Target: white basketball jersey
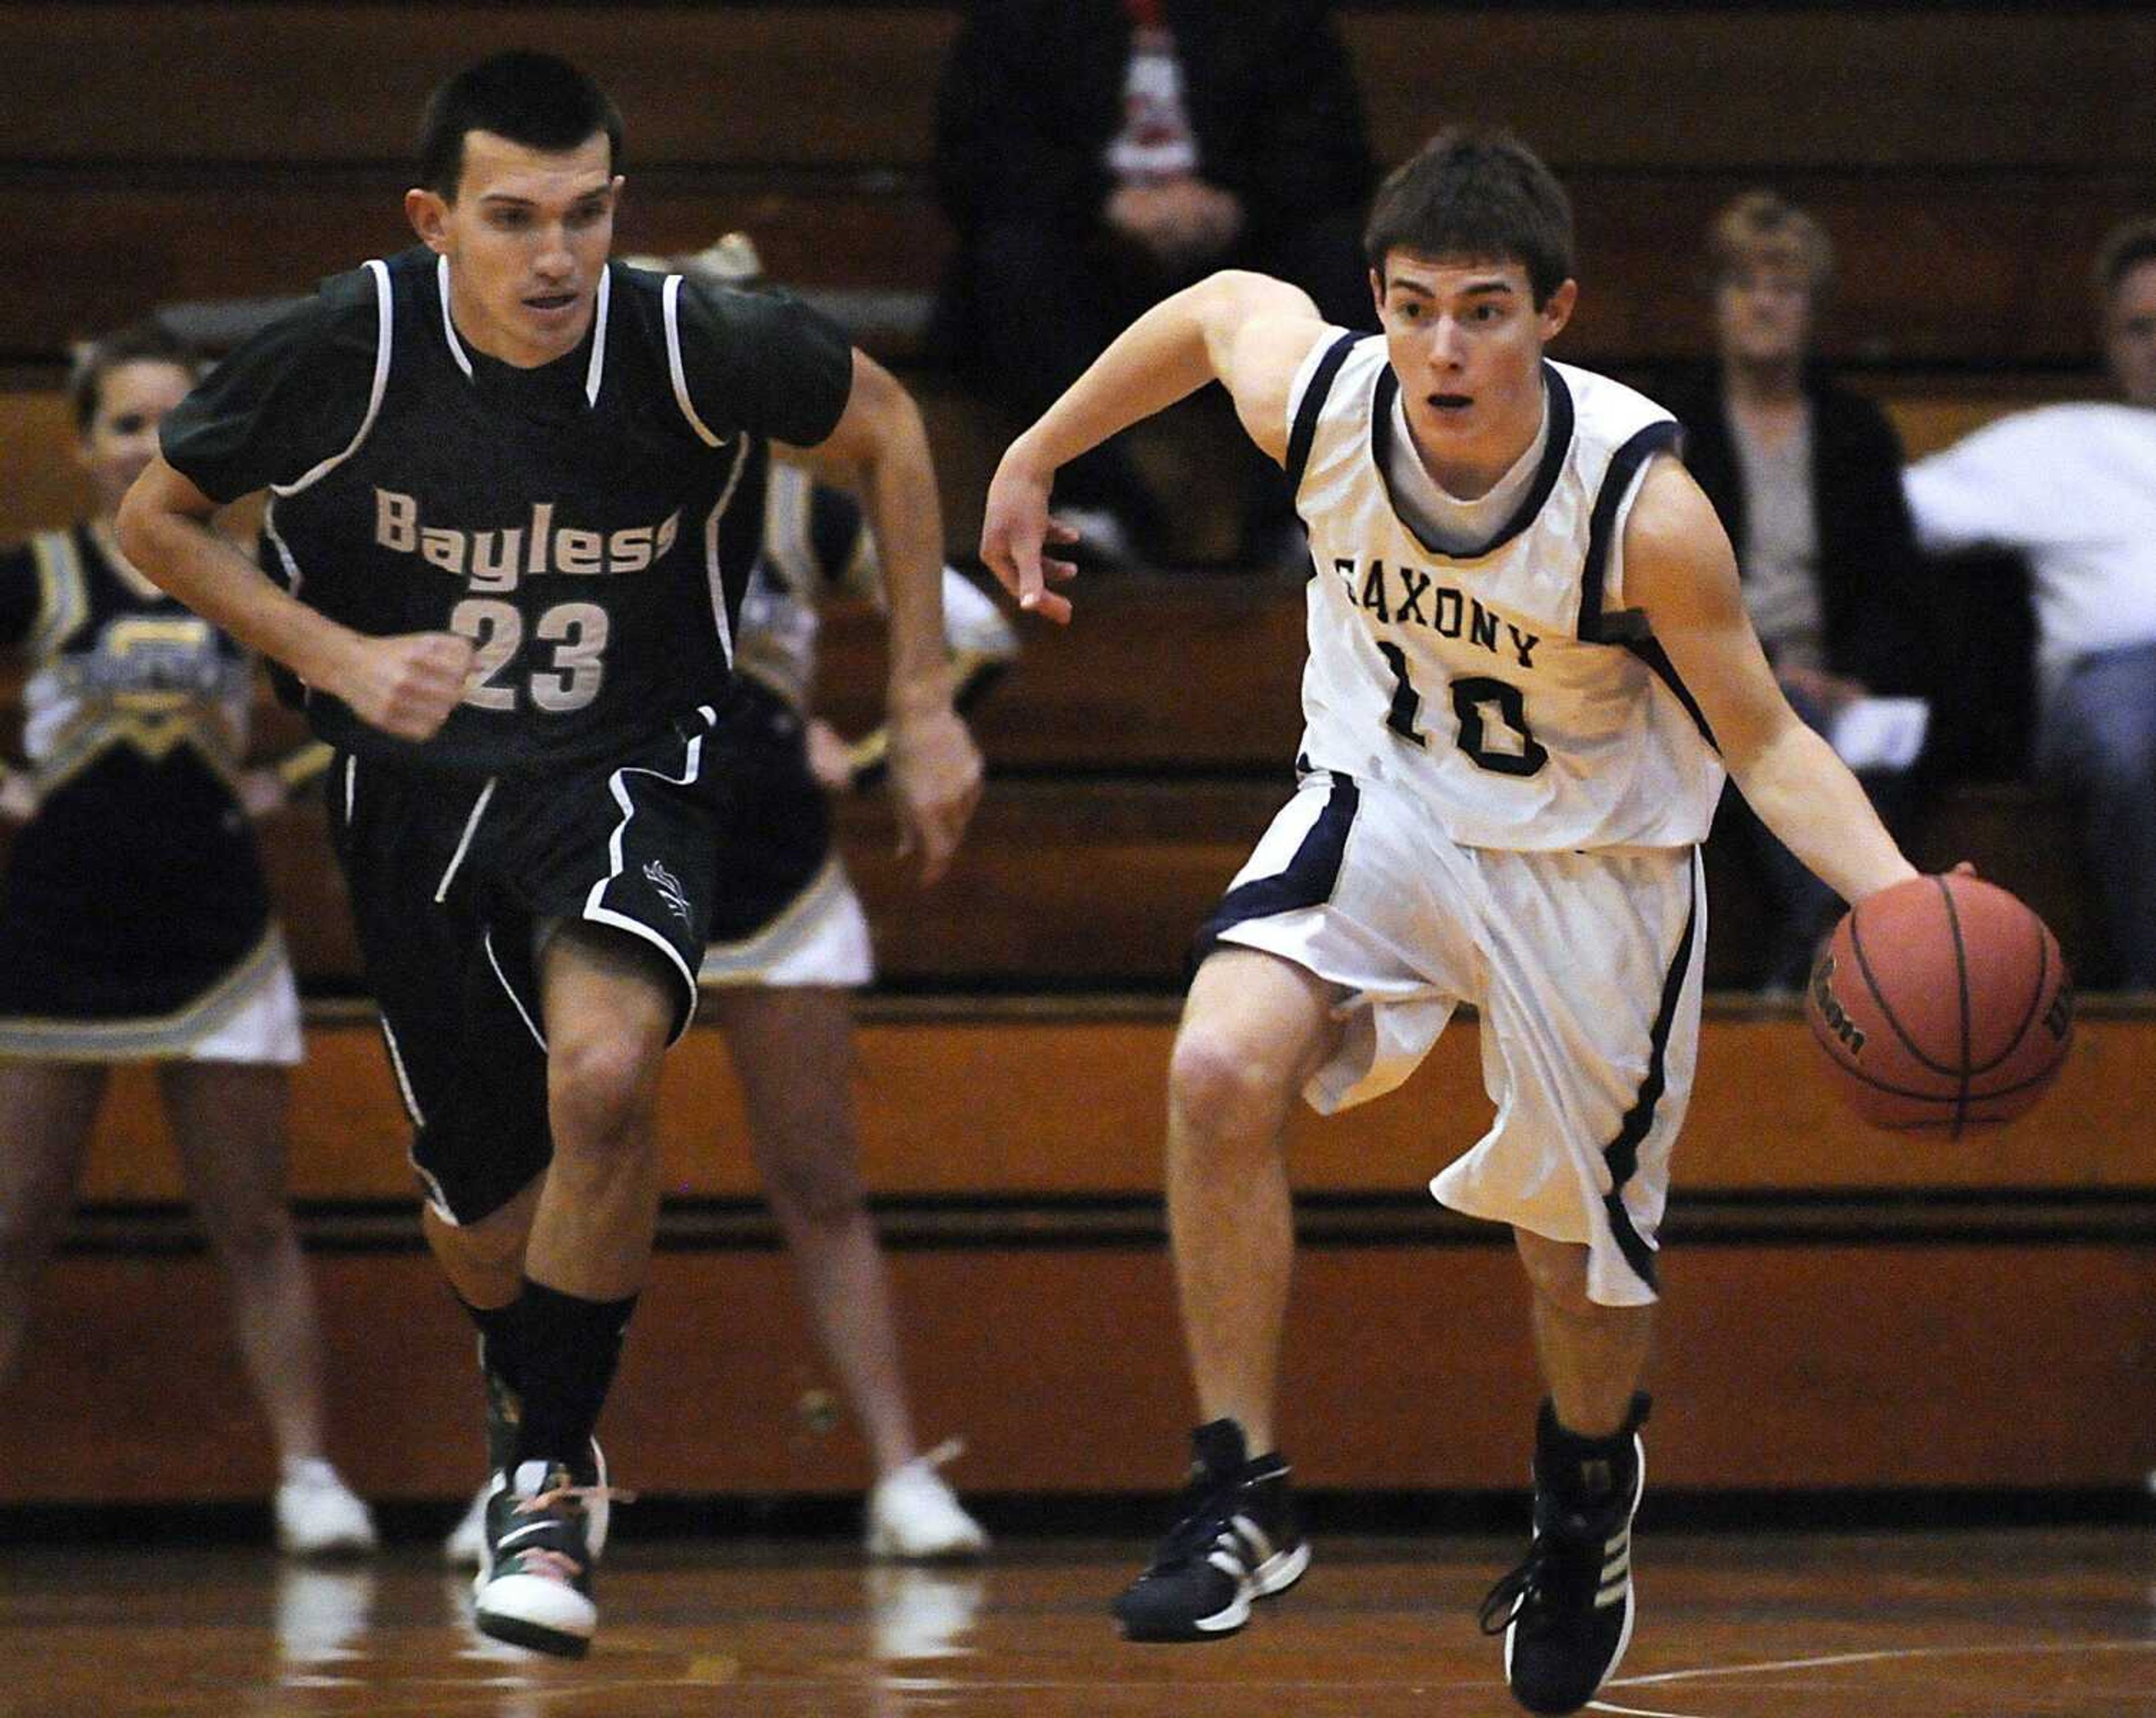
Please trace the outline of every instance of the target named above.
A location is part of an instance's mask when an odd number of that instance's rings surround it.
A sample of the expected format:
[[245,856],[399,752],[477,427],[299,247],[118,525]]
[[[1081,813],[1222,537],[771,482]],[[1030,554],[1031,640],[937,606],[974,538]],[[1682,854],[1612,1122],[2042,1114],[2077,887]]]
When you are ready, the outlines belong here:
[[1315,347],[1291,392],[1288,469],[1315,561],[1307,597],[1309,654],[1303,682],[1303,765],[1387,783],[1417,797],[1460,844],[1516,850],[1671,848],[1705,838],[1724,775],[1703,719],[1638,612],[1623,607],[1622,530],[1645,465],[1679,443],[1675,420],[1643,395],[1592,372],[1544,363],[1548,432],[1543,462],[1512,516],[1480,551],[1450,555],[1424,543],[1395,510],[1387,470],[1399,391],[1382,337],[1340,334]]

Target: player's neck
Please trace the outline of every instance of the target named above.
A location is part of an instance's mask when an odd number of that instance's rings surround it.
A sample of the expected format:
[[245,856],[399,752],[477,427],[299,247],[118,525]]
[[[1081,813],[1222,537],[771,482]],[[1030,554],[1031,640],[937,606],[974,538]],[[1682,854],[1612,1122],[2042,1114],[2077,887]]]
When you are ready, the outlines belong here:
[[1530,404],[1522,412],[1511,415],[1467,446],[1419,428],[1408,413],[1408,426],[1419,464],[1444,495],[1457,501],[1472,502],[1481,499],[1506,479],[1541,439],[1547,411],[1543,390],[1538,385]]

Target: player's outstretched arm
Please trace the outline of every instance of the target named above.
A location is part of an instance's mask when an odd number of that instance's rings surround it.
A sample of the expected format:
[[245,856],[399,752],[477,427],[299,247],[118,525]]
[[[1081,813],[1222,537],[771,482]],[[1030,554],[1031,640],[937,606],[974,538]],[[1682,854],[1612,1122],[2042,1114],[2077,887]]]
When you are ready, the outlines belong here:
[[1917,874],[1883,826],[1858,781],[1822,737],[1799,720],[1780,690],[1743,605],[1734,556],[1716,514],[1692,478],[1674,459],[1661,459],[1650,467],[1625,526],[1623,573],[1625,600],[1645,611],[1650,625],[1715,735],[1729,773],[1761,819],[1815,874],[1851,903]]
[[981,794],[983,774],[980,756],[952,703],[952,679],[944,638],[942,530],[935,474],[921,414],[908,392],[881,367],[856,349],[848,404],[832,435],[813,449],[783,449],[783,454],[858,499],[875,543],[884,582],[891,658],[888,701],[892,792],[901,825],[901,850],[920,852],[923,882],[933,882],[946,871]]
[[284,664],[310,685],[345,702],[364,721],[399,738],[423,741],[438,731],[461,697],[474,648],[469,641],[444,632],[369,638],[306,607],[264,576],[244,556],[208,529],[218,505],[161,457],[154,458],[124,500],[116,523],[121,551],[146,577],[192,609],[248,646]]
[[1324,325],[1312,301],[1301,290],[1265,274],[1224,270],[1157,304],[1121,334],[1051,408],[1009,447],[994,474],[984,511],[981,557],[1023,608],[1061,623],[1070,618],[1070,601],[1048,587],[1075,576],[1071,563],[1046,556],[1046,546],[1075,541],[1075,533],[1051,521],[1047,505],[1056,470],[1115,434],[1216,380],[1226,386],[1248,433],[1269,455],[1284,464],[1287,441],[1286,402],[1296,371]]

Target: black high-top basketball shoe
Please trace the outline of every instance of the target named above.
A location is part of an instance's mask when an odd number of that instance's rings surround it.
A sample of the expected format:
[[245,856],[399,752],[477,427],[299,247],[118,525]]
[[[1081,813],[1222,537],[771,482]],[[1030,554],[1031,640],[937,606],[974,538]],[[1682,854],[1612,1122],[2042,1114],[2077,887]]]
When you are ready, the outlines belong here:
[[584,1464],[527,1459],[494,1475],[486,1501],[481,1565],[475,1582],[475,1626],[490,1637],[557,1656],[582,1657],[588,1651],[598,1618],[593,1594],[593,1574],[607,1540],[611,1501],[629,1496],[608,1486],[603,1457],[594,1439]]
[[1533,1538],[1527,1559],[1494,1586],[1481,1610],[1483,1633],[1504,1636],[1506,1678],[1517,1703],[1536,1714],[1566,1714],[1584,1706],[1618,1666],[1629,1644],[1635,1616],[1631,1553],[1631,1526],[1645,1481],[1644,1446],[1637,1433],[1651,1406],[1648,1396],[1637,1395],[1623,1427],[1607,1439],[1582,1439],[1562,1429],[1548,1400],[1538,1416],[1534,1461]]
[[1296,1528],[1288,1487],[1289,1466],[1276,1454],[1249,1459],[1241,1428],[1234,1420],[1223,1418],[1194,1431],[1193,1474],[1180,1503],[1180,1518],[1162,1541],[1150,1565],[1111,1608],[1129,1640],[1159,1642],[1204,1640],[1234,1633],[1247,1623],[1252,1600],[1280,1593],[1300,1578],[1309,1565],[1309,1550]]

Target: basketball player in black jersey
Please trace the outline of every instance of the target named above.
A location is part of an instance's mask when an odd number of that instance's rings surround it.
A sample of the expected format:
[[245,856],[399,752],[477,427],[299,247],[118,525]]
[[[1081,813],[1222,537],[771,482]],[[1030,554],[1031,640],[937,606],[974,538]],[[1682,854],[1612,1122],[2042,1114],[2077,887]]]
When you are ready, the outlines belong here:
[[[785,442],[864,500],[886,567],[891,603],[893,783],[903,827],[930,880],[942,871],[979,792],[979,759],[952,708],[940,620],[941,526],[920,415],[901,388],[822,319],[779,295],[711,295],[678,278],[609,264],[621,121],[601,90],[560,59],[520,51],[471,66],[435,92],[422,132],[421,180],[405,205],[424,246],[330,279],[311,302],[247,342],[166,422],[162,449],[122,509],[121,542],[152,578],[295,675],[316,731],[338,748],[330,779],[331,821],[394,1070],[413,1121],[429,1242],[480,1330],[494,1476],[476,1618],[488,1634],[564,1655],[584,1652],[597,1625],[591,1580],[608,1519],[605,1470],[592,1434],[648,1264],[659,1193],[654,1112],[660,1053],[687,1025],[711,909],[713,831],[733,792],[706,743],[729,700],[733,613],[756,549],[767,443]],[[270,577],[220,546],[203,523],[219,504],[269,488]]]

